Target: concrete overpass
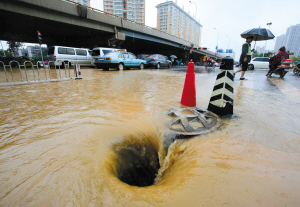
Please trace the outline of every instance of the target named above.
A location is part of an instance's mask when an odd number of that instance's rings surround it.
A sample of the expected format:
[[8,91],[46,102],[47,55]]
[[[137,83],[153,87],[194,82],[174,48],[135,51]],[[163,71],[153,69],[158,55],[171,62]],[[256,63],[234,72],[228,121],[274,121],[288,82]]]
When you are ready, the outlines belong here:
[[[1,0],[0,5],[0,39],[24,42],[37,43],[37,29],[42,33],[43,43],[50,45],[58,45],[91,48],[99,46],[108,47],[119,47],[124,48],[135,53],[160,53],[165,55],[169,55],[173,54],[183,59],[188,59],[191,53],[199,57],[209,53],[209,51],[201,52],[191,50],[193,45],[189,42],[151,27],[146,26],[90,7],[86,7],[71,1],[51,0],[44,1],[36,0]],[[218,58],[223,58],[219,54]]]

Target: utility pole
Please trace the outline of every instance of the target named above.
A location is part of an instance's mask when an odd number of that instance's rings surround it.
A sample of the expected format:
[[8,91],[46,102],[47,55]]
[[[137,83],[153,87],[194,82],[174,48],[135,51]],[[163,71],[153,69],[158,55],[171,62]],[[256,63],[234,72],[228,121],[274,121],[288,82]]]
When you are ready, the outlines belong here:
[[41,54],[42,62],[44,62],[43,58],[42,47],[41,49],[42,40],[42,36],[40,32],[38,31],[37,30],[37,34],[40,47]]
[[233,59],[235,59],[236,53],[236,46],[237,46],[235,42],[233,42],[235,45],[234,49],[235,47],[235,49],[233,53],[233,57],[234,55]]
[[[267,43],[267,39],[266,42],[265,47],[263,51],[263,56],[261,57],[264,57],[264,55]],[[270,29],[271,24],[272,26],[272,22],[268,23],[267,22],[267,26],[269,26],[269,31]]]
[[[195,19],[197,19],[197,3],[190,1],[188,2],[191,3],[192,3],[196,5],[196,12],[195,16],[196,18]],[[196,21],[197,21],[198,20],[196,20]]]
[[217,28],[213,28],[218,31],[218,36],[217,41],[216,52],[215,55],[217,60],[217,52],[218,48],[219,34],[219,30]]
[[[230,50],[229,48],[230,44],[230,36],[229,35],[225,35],[228,36],[229,40],[228,45],[228,51],[227,49],[228,53],[230,53],[229,49]],[[229,54],[229,56],[230,56],[230,55]]]
[[229,35],[225,35],[228,36],[229,40],[228,45],[228,49],[229,51],[230,40],[230,36]]

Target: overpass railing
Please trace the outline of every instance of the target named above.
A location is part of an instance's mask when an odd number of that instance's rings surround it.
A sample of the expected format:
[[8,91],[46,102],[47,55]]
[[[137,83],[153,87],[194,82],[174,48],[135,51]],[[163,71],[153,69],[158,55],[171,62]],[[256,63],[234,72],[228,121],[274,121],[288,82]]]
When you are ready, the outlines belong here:
[[[103,11],[89,6],[87,6],[87,8],[93,11],[94,11],[106,14],[110,16],[111,16],[121,19],[128,21],[132,23],[138,24],[147,28],[158,31],[165,34],[169,35],[182,40],[184,41],[188,41],[186,40],[185,40],[179,37],[172,34],[168,33],[164,31],[159,30],[159,29],[148,26],[134,21],[130,20],[126,18],[115,15],[114,14]],[[73,4],[77,5],[81,5],[80,3],[70,0],[63,0]]]
[[[64,64],[64,69],[54,61],[50,61],[47,66],[44,61],[38,61],[35,66],[31,61],[25,61],[21,66],[18,61],[13,60],[7,65],[5,65],[4,62],[0,61],[0,85],[13,85],[22,84],[39,83],[55,81],[60,81],[74,79],[78,79],[79,75],[81,75],[80,67],[77,63],[76,65]],[[53,69],[50,68],[53,67]]]

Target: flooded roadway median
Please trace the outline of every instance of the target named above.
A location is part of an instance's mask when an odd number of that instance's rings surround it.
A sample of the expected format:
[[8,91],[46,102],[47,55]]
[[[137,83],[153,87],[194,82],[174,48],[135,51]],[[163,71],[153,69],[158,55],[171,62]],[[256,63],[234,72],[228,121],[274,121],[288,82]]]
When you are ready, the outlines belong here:
[[[247,81],[239,81],[237,77],[234,82],[234,112],[239,117],[222,120],[222,128],[211,133],[188,139],[170,140],[168,149],[165,148],[165,124],[168,119],[166,113],[172,108],[180,107],[180,102],[185,76],[185,70],[143,70],[105,71],[94,69],[82,69],[82,80],[0,87],[1,100],[0,117],[0,206],[185,206],[299,206],[300,174],[300,116],[299,112],[300,100],[299,77],[288,73],[284,79],[275,78],[266,78],[265,71],[246,72]],[[210,71],[197,67],[196,72],[197,107],[207,109],[218,70]]]

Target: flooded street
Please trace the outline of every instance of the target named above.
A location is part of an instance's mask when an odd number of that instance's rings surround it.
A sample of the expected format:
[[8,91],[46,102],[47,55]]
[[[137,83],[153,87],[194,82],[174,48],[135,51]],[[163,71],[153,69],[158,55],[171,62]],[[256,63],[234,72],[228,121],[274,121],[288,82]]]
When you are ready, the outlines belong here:
[[[189,139],[177,140],[165,151],[163,140],[166,129],[165,125],[169,109],[179,107],[185,78],[185,69],[104,71],[97,69],[82,69],[82,80],[71,80],[58,82],[0,87],[0,206],[190,206],[300,206],[300,76],[294,76],[291,71],[282,79],[275,75],[267,79],[265,70],[248,71],[245,76],[248,80],[240,81],[238,73],[234,81],[234,111],[236,118],[222,120],[222,127],[217,131]],[[197,106],[206,111],[219,69],[208,71],[201,67],[196,67],[196,80]],[[121,181],[118,177],[126,175],[135,160],[149,160],[151,164],[143,174],[158,171],[158,175],[149,174],[150,182],[156,184],[144,187],[131,186]]]

